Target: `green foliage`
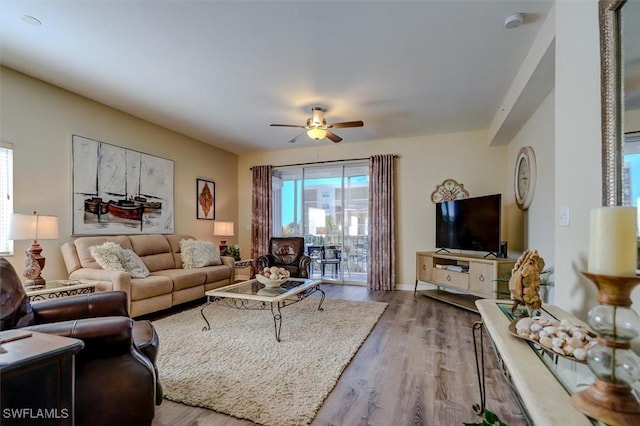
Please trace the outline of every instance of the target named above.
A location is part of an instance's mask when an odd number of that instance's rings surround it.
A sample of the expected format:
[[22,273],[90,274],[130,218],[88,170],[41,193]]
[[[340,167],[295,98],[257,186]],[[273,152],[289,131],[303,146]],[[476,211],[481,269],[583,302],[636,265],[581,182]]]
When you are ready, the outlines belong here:
[[464,426],[475,426],[473,425],[482,426],[508,426],[506,423],[502,422],[496,414],[487,409],[485,409],[483,413],[482,419],[478,422],[470,423],[463,423]]
[[240,252],[240,248],[236,246],[227,246],[226,248],[222,250],[220,255],[223,256],[227,256],[234,257],[235,261],[240,261],[241,259]]

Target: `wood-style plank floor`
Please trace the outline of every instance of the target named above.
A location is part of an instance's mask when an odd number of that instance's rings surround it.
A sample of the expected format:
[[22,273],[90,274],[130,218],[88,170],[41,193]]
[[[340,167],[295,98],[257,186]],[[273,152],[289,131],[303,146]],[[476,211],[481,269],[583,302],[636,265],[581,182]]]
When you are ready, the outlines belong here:
[[[480,319],[480,315],[407,291],[384,292],[370,291],[364,287],[326,284],[323,288],[329,298],[352,300],[369,300],[386,302],[390,305],[347,368],[317,414],[311,425],[385,426],[418,425],[446,426],[479,421],[471,406],[480,401],[473,344],[472,324]],[[192,407],[166,400],[156,410],[153,426],[247,426],[255,423],[197,407]],[[485,335],[485,350],[487,407],[498,414],[502,420],[512,426],[525,425],[524,419],[498,368],[489,340]]]

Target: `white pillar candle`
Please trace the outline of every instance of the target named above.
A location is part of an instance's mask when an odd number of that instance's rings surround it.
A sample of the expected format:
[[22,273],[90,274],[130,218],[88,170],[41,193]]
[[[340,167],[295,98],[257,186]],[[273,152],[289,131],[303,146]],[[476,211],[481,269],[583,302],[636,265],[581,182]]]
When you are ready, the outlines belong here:
[[637,260],[637,241],[636,237],[637,223],[637,209],[633,207],[601,207],[592,209],[590,219],[590,242],[588,268],[589,273],[617,276],[636,276]]

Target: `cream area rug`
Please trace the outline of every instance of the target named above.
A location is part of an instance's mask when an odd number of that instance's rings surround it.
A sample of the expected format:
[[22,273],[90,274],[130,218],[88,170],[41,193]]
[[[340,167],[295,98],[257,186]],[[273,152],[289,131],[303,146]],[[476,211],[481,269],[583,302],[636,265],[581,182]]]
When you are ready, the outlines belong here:
[[275,340],[272,311],[242,311],[215,304],[205,308],[205,314],[211,325],[211,330],[201,331],[205,324],[198,307],[153,322],[160,337],[160,350],[157,362],[166,398],[180,403],[207,408],[268,426],[294,426],[310,424],[323,402],[386,308],[387,304],[378,302],[357,302],[325,298],[322,311],[317,310],[319,298],[314,296],[282,309],[281,343]]

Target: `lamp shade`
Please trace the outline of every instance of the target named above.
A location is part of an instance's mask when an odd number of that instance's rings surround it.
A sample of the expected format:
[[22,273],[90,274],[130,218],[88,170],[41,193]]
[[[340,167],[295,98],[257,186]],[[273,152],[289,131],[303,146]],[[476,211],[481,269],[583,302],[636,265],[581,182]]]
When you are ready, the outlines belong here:
[[10,218],[9,231],[8,239],[13,240],[36,240],[58,239],[58,220],[57,216],[39,215],[35,213],[30,215],[24,214],[12,214]]
[[222,237],[227,236],[234,236],[234,222],[216,221],[214,223],[214,230],[213,235]]
[[327,130],[320,128],[311,128],[306,131],[308,137],[309,137],[314,140],[320,140],[326,137],[327,133]]

